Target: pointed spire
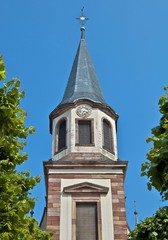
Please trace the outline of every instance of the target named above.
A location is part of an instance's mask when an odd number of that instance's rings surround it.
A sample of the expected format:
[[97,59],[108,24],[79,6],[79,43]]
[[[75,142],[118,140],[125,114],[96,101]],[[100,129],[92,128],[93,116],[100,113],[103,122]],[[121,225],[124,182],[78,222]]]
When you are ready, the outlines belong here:
[[81,37],[79,45],[74,61],[65,92],[62,100],[60,104],[60,105],[74,102],[79,99],[88,99],[99,103],[106,104],[104,99],[97,79],[96,74],[89,55],[84,37],[84,31],[85,31],[84,27],[81,27]]
[[103,97],[96,75],[95,71],[88,52],[85,40],[85,29],[84,25],[87,19],[88,20],[90,19],[84,16],[84,6],[81,10],[81,16],[77,18],[80,21],[81,25],[81,37],[78,49],[73,63],[72,68],[67,85],[65,91],[63,98],[59,106],[65,104],[74,102],[79,99],[88,99],[98,103],[106,104]]

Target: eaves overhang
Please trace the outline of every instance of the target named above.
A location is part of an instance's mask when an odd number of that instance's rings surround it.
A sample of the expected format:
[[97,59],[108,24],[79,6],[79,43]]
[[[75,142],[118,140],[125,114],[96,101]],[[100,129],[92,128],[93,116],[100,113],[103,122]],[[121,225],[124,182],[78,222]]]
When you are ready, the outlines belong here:
[[97,102],[94,102],[89,99],[79,99],[72,103],[67,103],[60,106],[59,104],[52,112],[51,112],[49,116],[50,124],[50,132],[52,135],[52,123],[53,119],[57,118],[59,116],[65,112],[72,108],[76,108],[79,104],[84,104],[82,103],[88,104],[93,108],[97,108],[99,109],[114,119],[116,122],[116,124],[119,117],[119,115],[108,105]]

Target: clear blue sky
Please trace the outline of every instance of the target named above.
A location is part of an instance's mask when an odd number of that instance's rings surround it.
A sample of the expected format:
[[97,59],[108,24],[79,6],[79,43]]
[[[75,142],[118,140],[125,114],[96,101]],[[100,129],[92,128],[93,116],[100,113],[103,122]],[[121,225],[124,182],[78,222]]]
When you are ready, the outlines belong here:
[[[149,192],[146,186],[147,179],[140,177],[141,164],[146,158],[146,154],[150,146],[146,144],[146,138],[150,133],[150,129],[158,124],[160,117],[157,104],[159,98],[163,93],[163,86],[168,83],[168,0],[96,0],[70,0],[14,0],[0,0],[1,17],[0,24],[0,51],[5,61],[8,79],[16,76],[21,79],[21,89],[26,92],[26,97],[22,102],[22,107],[29,113],[25,124],[35,126],[36,130],[35,135],[28,138],[28,145],[26,149],[30,159],[20,169],[30,169],[32,175],[43,175],[43,168],[42,161],[51,158],[51,137],[49,133],[49,123],[48,116],[61,100],[69,75],[80,37],[80,24],[75,18],[80,15],[80,9],[85,5],[85,15],[91,19],[86,24],[86,41],[99,81],[104,96],[108,104],[119,114],[118,131],[118,150],[120,159],[130,161],[125,182],[126,205],[128,223],[132,229],[134,225],[134,200],[136,200],[140,220],[151,215],[163,204],[158,193],[154,190]],[[39,200],[36,204],[35,217],[40,220],[43,212],[45,193],[44,180],[33,191],[33,196],[38,196]]]

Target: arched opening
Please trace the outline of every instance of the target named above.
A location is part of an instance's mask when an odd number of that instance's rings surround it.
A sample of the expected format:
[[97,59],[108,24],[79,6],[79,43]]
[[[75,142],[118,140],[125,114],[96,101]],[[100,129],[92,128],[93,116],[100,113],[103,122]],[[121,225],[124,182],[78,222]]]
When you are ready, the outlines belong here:
[[63,119],[59,121],[56,127],[56,148],[55,146],[56,152],[57,152],[61,151],[66,148],[66,121],[67,120]]
[[113,153],[114,153],[114,145],[112,135],[112,130],[110,122],[108,120],[104,119],[103,122],[103,148],[104,148],[109,151]]

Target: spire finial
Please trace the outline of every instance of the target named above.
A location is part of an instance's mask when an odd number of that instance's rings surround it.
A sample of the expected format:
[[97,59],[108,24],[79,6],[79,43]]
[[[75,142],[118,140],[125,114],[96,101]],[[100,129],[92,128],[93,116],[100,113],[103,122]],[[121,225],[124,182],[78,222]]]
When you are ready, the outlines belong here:
[[135,222],[135,227],[138,223],[138,213],[136,209],[136,201],[134,201],[134,208]]
[[34,213],[33,208],[30,212],[30,216],[33,217]]
[[84,25],[86,20],[89,20],[89,18],[85,17],[84,14],[84,5],[81,9],[81,16],[75,19],[80,20],[81,26],[80,31],[81,29],[81,39],[84,39],[84,33],[85,29]]

